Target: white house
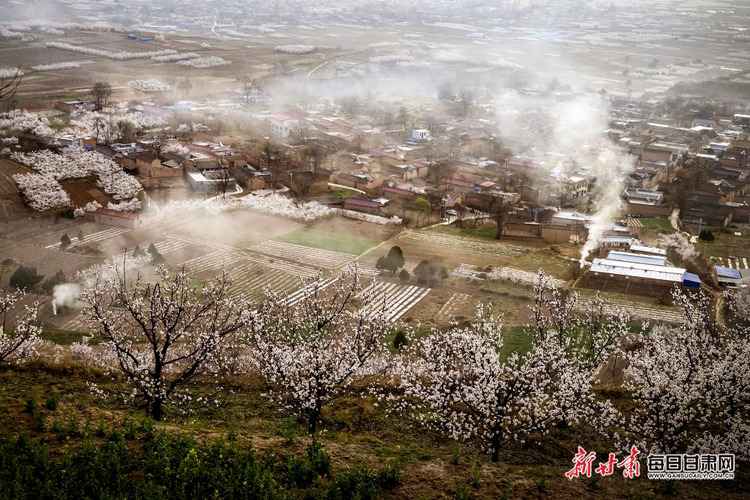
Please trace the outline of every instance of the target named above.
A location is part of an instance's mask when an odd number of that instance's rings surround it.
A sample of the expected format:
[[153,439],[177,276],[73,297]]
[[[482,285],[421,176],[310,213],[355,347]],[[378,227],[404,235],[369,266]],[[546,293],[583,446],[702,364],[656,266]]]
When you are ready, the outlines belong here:
[[300,126],[299,119],[289,115],[281,114],[271,116],[272,133],[277,136],[285,138],[289,137],[290,133],[298,130]]
[[428,129],[413,129],[411,137],[412,139],[421,140],[429,140],[430,138],[430,133]]

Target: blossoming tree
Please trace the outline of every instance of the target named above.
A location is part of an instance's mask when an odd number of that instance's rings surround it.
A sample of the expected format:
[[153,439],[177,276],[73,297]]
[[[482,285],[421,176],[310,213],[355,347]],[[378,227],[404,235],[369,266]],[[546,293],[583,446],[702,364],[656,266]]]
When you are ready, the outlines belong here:
[[465,327],[452,326],[447,332],[432,331],[428,336],[417,339],[406,349],[394,366],[404,395],[395,401],[396,408],[410,416],[421,424],[461,441],[476,445],[492,453],[492,461],[498,461],[501,446],[510,441],[524,442],[532,433],[545,433],[559,417],[558,405],[555,394],[549,390],[550,384],[544,370],[544,353],[535,347],[523,358],[514,352],[504,360],[501,353],[502,336],[500,319],[492,317],[491,309],[479,307],[478,320]]
[[628,332],[629,315],[625,310],[615,307],[598,294],[590,302],[580,303],[578,292],[567,294],[557,287],[552,279],[540,270],[534,289],[534,304],[532,308],[533,323],[526,330],[535,346],[543,346],[545,371],[558,392],[562,421],[585,419],[591,421],[612,417],[614,411],[608,401],[599,401],[592,391],[592,383],[599,369],[619,347],[621,340]]
[[368,305],[377,300],[375,295],[362,295],[361,278],[357,268],[346,268],[333,284],[319,277],[305,286],[301,300],[292,306],[288,299],[271,292],[260,307],[247,313],[248,331],[247,340],[255,354],[260,371],[270,385],[272,398],[307,419],[309,432],[314,439],[323,407],[345,394],[353,383],[374,377],[384,370],[387,351],[384,339],[390,329],[384,314],[373,315]]
[[734,453],[745,458],[750,457],[750,349],[747,339],[750,330],[748,326],[735,323],[722,332],[717,326],[708,296],[702,293],[692,297],[676,290],[674,297],[683,309],[684,319],[682,324],[674,327],[656,327],[646,336],[639,338],[639,344],[628,354],[624,388],[630,392],[634,404],[618,418],[619,436],[629,443],[635,443],[642,449],[652,453]]
[[205,401],[193,399],[188,390],[197,377],[217,375],[221,369],[223,348],[228,338],[243,326],[241,315],[243,305],[228,296],[229,279],[225,273],[204,283],[200,289],[191,283],[190,277],[183,271],[171,274],[163,268],[156,268],[154,282],[147,282],[139,272],[132,280],[126,279],[126,273],[120,268],[100,279],[82,292],[80,298],[86,305],[84,312],[98,327],[98,333],[104,340],[103,347],[112,358],[116,359],[115,368],[121,372],[133,390],[129,395],[133,402],[145,407],[155,420],[160,420],[164,413],[164,406],[170,404],[185,408]]
[[0,329],[0,362],[22,362],[35,354],[41,330],[36,321],[38,304],[34,303],[33,307],[23,306],[24,312],[15,318],[14,328],[9,328],[8,319],[14,307],[24,296],[24,292],[17,290],[0,294],[0,315],[2,322]]

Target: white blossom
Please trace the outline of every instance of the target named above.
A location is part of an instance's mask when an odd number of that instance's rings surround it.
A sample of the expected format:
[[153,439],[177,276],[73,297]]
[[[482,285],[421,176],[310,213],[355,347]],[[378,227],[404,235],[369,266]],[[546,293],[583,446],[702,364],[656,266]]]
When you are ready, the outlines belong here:
[[80,67],[81,63],[78,61],[69,61],[65,62],[61,62],[48,64],[36,65],[31,67],[32,70],[40,72],[45,71],[49,71],[70,69],[74,69]]
[[169,86],[164,82],[160,80],[156,79],[151,79],[149,80],[133,80],[128,82],[128,85],[136,90],[149,93],[152,92],[161,92],[169,90]]
[[0,295],[0,315],[3,319],[3,325],[15,324],[13,328],[0,327],[0,362],[12,362],[19,363],[25,361],[36,354],[41,328],[37,324],[37,313],[38,303],[34,303],[31,307],[26,305],[22,306],[23,311],[20,315],[16,316],[14,321],[10,318],[13,308],[19,300],[24,298],[24,292],[16,290],[15,292],[6,292]]
[[694,247],[687,238],[681,232],[675,232],[668,234],[659,234],[659,241],[660,247],[666,249],[673,248],[678,255],[685,260],[690,260],[698,255]]
[[[68,148],[59,154],[46,150],[24,153],[13,153],[12,158],[31,167],[39,173],[17,174],[13,176],[31,208],[42,211],[52,208],[68,207],[71,203],[71,199],[59,183],[60,180],[72,178],[83,178],[92,175],[97,175],[97,185],[118,200],[134,198],[143,188],[136,178],[125,173],[119,165],[97,153],[76,148]],[[131,208],[135,205],[130,202],[126,206]]]
[[54,135],[54,131],[49,126],[49,122],[46,117],[34,114],[24,110],[15,110],[7,113],[0,114],[0,130],[19,131],[28,132],[40,136],[50,136]]
[[290,44],[288,45],[281,45],[274,48],[275,51],[290,54],[300,54],[311,53],[316,49],[311,45],[295,44]]
[[113,51],[88,47],[78,46],[62,42],[49,42],[44,45],[50,48],[55,48],[66,51],[104,57],[115,60],[149,59],[149,58],[167,55],[176,54],[177,51],[169,49],[154,51],[137,52],[121,51]]
[[191,67],[199,69],[203,69],[230,64],[232,62],[217,56],[206,56],[208,57],[203,57],[188,59],[184,59],[176,62],[177,64]]

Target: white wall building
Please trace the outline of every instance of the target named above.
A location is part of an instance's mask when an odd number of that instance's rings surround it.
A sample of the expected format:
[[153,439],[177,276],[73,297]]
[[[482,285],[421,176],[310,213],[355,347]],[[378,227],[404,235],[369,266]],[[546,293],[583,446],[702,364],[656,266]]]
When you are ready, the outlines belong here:
[[271,116],[272,133],[279,137],[287,138],[292,132],[297,131],[300,127],[299,119],[289,115],[279,114]]

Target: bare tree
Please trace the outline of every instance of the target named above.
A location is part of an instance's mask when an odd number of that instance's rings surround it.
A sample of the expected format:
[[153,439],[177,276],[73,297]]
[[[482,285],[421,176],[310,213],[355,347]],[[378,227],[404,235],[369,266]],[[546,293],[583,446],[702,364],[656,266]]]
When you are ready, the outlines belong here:
[[324,156],[324,152],[320,145],[315,142],[309,142],[302,152],[302,157],[303,161],[309,162],[310,170],[316,173],[318,168],[319,168]]
[[95,108],[97,111],[107,106],[108,101],[112,93],[111,87],[109,83],[102,82],[98,82],[94,84],[91,93],[94,97],[95,101]]
[[308,194],[309,190],[312,185],[314,181],[314,177],[311,172],[306,171],[304,172],[294,172],[291,174],[292,178],[291,178],[293,185],[296,189],[299,195],[304,197]]
[[223,166],[219,172],[216,185],[217,191],[219,195],[225,196],[229,188],[232,184],[233,178],[228,168]]
[[475,94],[472,88],[464,87],[458,92],[459,108],[460,113],[462,118],[466,118],[469,114],[475,98]]
[[187,78],[180,80],[177,84],[177,89],[181,94],[184,101],[192,90],[193,86],[191,81]]
[[277,183],[283,176],[288,166],[287,162],[280,147],[270,141],[265,141],[262,146],[260,155],[262,160],[271,176],[272,189],[275,190]]
[[19,65],[19,67],[14,70],[0,70],[0,106],[4,103],[12,101],[23,78],[24,74]]
[[435,160],[430,162],[428,170],[428,174],[439,188],[444,184],[446,179],[450,178],[457,169],[454,165],[444,161],[439,160]]
[[134,403],[145,408],[155,420],[161,420],[166,404],[188,407],[196,403],[186,391],[197,376],[219,374],[224,361],[221,355],[225,340],[243,326],[241,315],[243,306],[228,295],[229,280],[226,272],[204,283],[199,290],[184,271],[171,275],[162,266],[156,269],[156,282],[147,283],[139,272],[132,281],[126,280],[126,272],[119,268],[109,277],[100,277],[94,285],[81,293],[81,300],[86,304],[85,313],[97,326],[98,333],[104,341],[105,358],[113,359],[112,364],[122,373],[133,390],[128,395]]
[[245,98],[245,105],[249,104],[249,100],[254,91],[253,79],[249,77],[243,77],[240,82],[240,87],[242,94]]

